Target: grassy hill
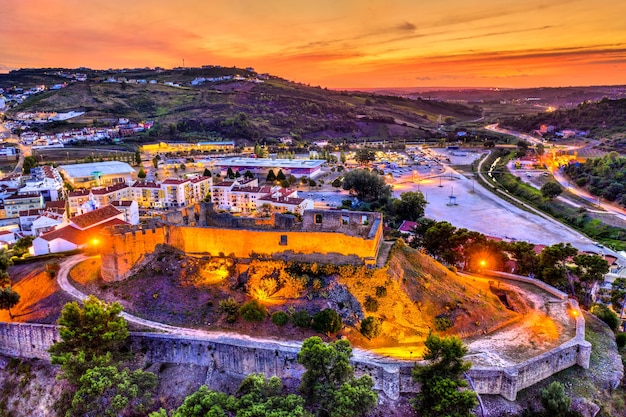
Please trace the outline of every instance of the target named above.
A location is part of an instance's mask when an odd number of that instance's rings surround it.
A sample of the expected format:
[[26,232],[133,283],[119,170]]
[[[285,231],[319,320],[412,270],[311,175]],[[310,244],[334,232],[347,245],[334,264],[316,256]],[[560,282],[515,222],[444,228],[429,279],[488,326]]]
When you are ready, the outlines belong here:
[[[72,83],[63,89],[34,96],[15,108],[9,115],[19,111],[60,111],[79,110],[87,112],[82,118],[72,120],[67,126],[82,126],[127,117],[133,120],[155,119],[156,127],[145,140],[169,139],[196,140],[215,138],[242,140],[246,142],[269,141],[288,135],[307,140],[326,138],[342,141],[362,140],[366,138],[384,139],[395,138],[413,139],[436,137],[436,120],[450,118],[459,121],[480,118],[480,108],[433,100],[411,99],[393,96],[381,96],[370,93],[334,91],[300,84],[272,77],[261,83],[231,81],[190,85],[193,78],[229,75],[253,76],[249,71],[233,68],[208,68],[164,71],[142,71],[112,74],[106,73],[89,73],[89,81]],[[159,84],[101,83],[110,75],[132,79],[157,80]],[[6,75],[0,75],[0,86],[5,85],[6,77],[16,84],[20,77],[17,71]],[[166,86],[162,83],[168,81],[179,83],[181,87]],[[29,80],[35,80],[30,70],[22,75]]]
[[588,136],[592,138],[602,140],[602,147],[608,150],[615,150],[621,153],[626,152],[626,99],[611,100],[606,98],[596,102],[585,102],[572,109],[562,110],[557,110],[553,112],[545,112],[534,115],[505,120],[501,125],[517,130],[527,132],[538,129],[543,125],[556,127],[557,130],[566,129],[574,129],[588,132]]

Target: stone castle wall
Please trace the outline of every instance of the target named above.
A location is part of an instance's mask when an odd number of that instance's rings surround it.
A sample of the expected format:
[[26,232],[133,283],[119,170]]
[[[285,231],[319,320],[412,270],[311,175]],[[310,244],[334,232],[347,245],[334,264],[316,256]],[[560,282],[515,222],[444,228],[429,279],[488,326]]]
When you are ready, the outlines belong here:
[[[202,338],[150,333],[130,333],[132,351],[146,363],[165,363],[202,365],[212,372],[225,373],[232,377],[243,379],[248,374],[258,372],[298,380],[305,370],[295,361],[301,344],[294,342],[264,342],[247,339],[243,340],[221,336],[213,338]],[[575,338],[550,351],[519,364],[506,367],[473,367],[468,373],[475,391],[481,394],[497,394],[514,401],[518,392],[566,368],[576,365],[588,368],[590,359],[591,345],[584,340],[584,320],[580,315],[577,320],[577,334]],[[411,377],[412,362],[381,358],[377,360],[355,348],[352,362],[358,375],[368,374],[374,379],[374,388],[393,400],[399,398],[400,394],[416,392],[416,386]],[[0,323],[0,353],[11,356],[29,358],[50,359],[47,350],[58,338],[58,327],[49,325],[10,323]]]
[[[233,255],[239,258],[248,258],[254,254],[287,254],[293,260],[306,260],[308,255],[329,256],[333,263],[352,263],[356,261],[367,264],[375,264],[383,234],[380,213],[364,213],[316,212],[305,216],[306,224],[302,227],[290,229],[275,228],[257,229],[205,227],[165,224],[155,225],[145,228],[135,228],[124,227],[111,229],[100,246],[102,262],[102,276],[105,281],[118,281],[127,278],[136,264],[146,255],[153,252],[158,244],[167,244],[187,253],[218,255]],[[315,222],[314,215],[324,216],[321,224]]]

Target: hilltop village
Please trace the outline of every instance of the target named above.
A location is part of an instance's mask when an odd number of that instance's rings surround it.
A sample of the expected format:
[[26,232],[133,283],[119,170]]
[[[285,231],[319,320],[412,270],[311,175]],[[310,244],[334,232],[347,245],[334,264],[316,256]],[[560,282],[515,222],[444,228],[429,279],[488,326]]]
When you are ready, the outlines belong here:
[[[297,351],[316,337],[326,346],[354,346],[352,361],[362,388],[372,399],[361,414],[405,416],[417,389],[414,367],[428,366],[428,345],[434,336],[463,343],[465,378],[491,416],[522,415],[524,407],[543,407],[537,399],[554,383],[572,395],[589,386],[597,387],[578,398],[571,411],[593,414],[592,395],[605,410],[619,410],[619,402],[611,397],[623,376],[617,342],[626,318],[620,284],[626,281],[626,255],[623,251],[625,221],[619,187],[610,185],[612,199],[588,196],[583,188],[592,175],[582,172],[575,184],[563,174],[598,156],[615,165],[618,158],[584,142],[591,131],[544,124],[521,134],[495,124],[494,107],[509,106],[534,111],[550,99],[535,99],[446,103],[420,97],[327,91],[246,70],[208,66],[200,68],[25,72],[55,84],[6,88],[0,154],[0,241],[12,275],[0,287],[14,299],[0,310],[0,353],[26,360],[49,360],[60,333],[56,324],[67,302],[94,294],[106,305],[120,306],[131,330],[126,348],[134,355],[133,368],[158,375],[158,405],[172,410],[201,385],[240,396],[237,386],[256,373],[280,377],[283,390],[292,394],[306,377]],[[0,373],[13,381],[23,377],[0,360]],[[82,104],[70,107],[65,101],[69,95]],[[12,409],[0,395],[0,411]]]

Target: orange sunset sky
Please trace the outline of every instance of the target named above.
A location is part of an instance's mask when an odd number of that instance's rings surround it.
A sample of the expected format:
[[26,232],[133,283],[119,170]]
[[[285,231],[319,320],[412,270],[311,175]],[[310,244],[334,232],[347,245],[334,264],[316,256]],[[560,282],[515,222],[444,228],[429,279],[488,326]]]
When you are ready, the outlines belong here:
[[103,0],[0,0],[0,72],[23,67],[87,67],[98,69],[133,67],[165,67],[188,66],[215,65],[248,67],[296,81],[333,88],[448,86],[522,87],[626,84],[626,0],[371,0],[222,0]]

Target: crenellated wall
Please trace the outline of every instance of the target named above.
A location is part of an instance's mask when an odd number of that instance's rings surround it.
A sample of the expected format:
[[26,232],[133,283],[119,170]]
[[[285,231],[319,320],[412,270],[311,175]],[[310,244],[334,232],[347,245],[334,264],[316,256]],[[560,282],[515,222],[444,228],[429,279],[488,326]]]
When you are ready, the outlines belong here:
[[[167,244],[187,253],[217,255],[221,254],[232,255],[238,258],[248,258],[255,254],[287,254],[292,260],[305,260],[307,255],[332,255],[332,263],[362,263],[370,265],[375,264],[383,234],[381,214],[377,213],[311,211],[304,216],[303,223],[296,227],[283,229],[282,226],[294,224],[273,219],[273,228],[250,229],[240,228],[205,227],[164,224],[152,225],[148,227],[120,227],[109,230],[107,235],[103,236],[100,248],[102,263],[101,271],[104,281],[118,281],[127,278],[131,273],[133,268],[147,254],[152,253],[158,244]],[[315,216],[322,216],[316,220]]]

